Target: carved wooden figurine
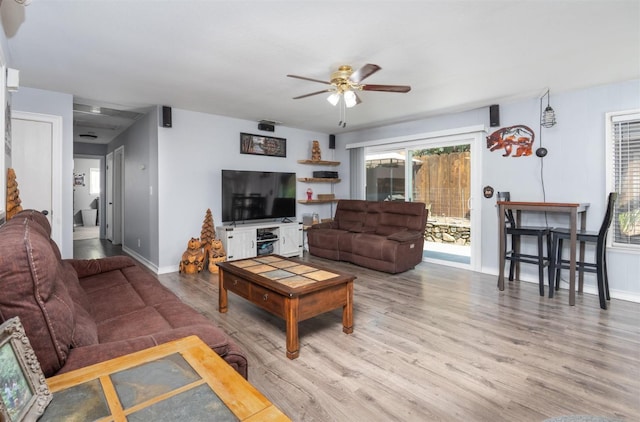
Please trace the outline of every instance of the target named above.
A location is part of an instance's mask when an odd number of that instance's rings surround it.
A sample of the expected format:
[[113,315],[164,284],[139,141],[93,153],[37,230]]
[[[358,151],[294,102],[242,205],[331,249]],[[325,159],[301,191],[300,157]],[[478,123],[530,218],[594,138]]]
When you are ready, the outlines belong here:
[[202,271],[204,267],[204,260],[205,258],[201,243],[199,238],[190,238],[187,249],[183,254],[179,267],[179,273],[192,274]]
[[9,220],[16,214],[22,210],[21,201],[19,197],[19,192],[18,185],[15,172],[13,168],[8,168],[7,173],[7,181],[6,202],[6,206],[7,210],[6,219]]
[[321,151],[319,143],[319,141],[315,140],[312,143],[311,160],[314,161],[321,161]]
[[226,261],[227,256],[222,243],[219,239],[212,239],[208,251],[208,266],[209,272],[214,273],[218,273],[219,267],[218,269],[217,263]]

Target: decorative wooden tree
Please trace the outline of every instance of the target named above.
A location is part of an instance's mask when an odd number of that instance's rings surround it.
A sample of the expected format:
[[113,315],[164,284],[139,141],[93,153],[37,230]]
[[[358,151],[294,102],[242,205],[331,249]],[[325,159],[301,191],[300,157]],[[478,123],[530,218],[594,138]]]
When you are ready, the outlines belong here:
[[203,223],[201,231],[200,239],[204,250],[205,259],[208,259],[209,253],[211,246],[211,242],[216,236],[212,214],[210,209],[207,209]]
[[8,220],[12,218],[17,213],[22,210],[21,201],[19,197],[19,192],[18,185],[15,172],[13,168],[8,168],[7,173],[7,181],[6,204],[7,212],[6,219]]

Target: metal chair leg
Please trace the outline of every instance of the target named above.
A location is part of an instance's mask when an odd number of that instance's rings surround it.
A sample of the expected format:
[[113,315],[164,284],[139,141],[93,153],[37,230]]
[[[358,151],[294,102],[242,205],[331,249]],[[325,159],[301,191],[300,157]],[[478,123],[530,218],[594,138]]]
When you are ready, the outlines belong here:
[[538,266],[539,286],[539,290],[540,296],[545,296],[544,291],[544,266],[543,245],[542,236],[537,236],[538,250]]

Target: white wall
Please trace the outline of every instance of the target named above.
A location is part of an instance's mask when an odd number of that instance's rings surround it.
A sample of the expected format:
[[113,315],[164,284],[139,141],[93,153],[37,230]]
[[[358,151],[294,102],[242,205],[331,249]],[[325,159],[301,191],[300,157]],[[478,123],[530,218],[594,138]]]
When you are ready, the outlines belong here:
[[[497,191],[510,191],[514,200],[543,201],[540,163],[544,162],[544,180],[547,202],[587,202],[591,204],[588,211],[587,229],[597,230],[604,215],[608,191],[605,185],[605,112],[640,108],[640,80],[627,82],[556,94],[552,90],[550,100],[559,124],[549,129],[542,128],[542,142],[549,152],[544,161],[533,155],[529,157],[502,157],[502,151],[491,152],[486,148],[482,153],[483,166],[481,186],[490,185]],[[339,135],[337,139],[338,149],[348,144],[477,125],[489,126],[489,113],[487,108]],[[640,301],[640,254],[611,248],[608,254],[610,288],[614,297]],[[496,275],[498,261],[497,218],[494,198],[482,200],[482,272]],[[539,98],[499,105],[501,127],[523,124],[533,129],[536,135],[534,149],[539,146]],[[549,225],[566,226],[568,217],[548,213]],[[537,282],[536,267],[522,265],[523,277]],[[523,217],[525,224],[544,224],[544,216],[529,214]],[[595,292],[595,277],[589,273],[585,277],[585,291]],[[526,248],[534,251],[534,246],[530,244]]]
[[[328,135],[279,126],[272,132],[258,131],[256,121],[247,121],[172,108],[172,128],[158,128],[158,165],[159,179],[158,183],[159,217],[159,272],[177,271],[180,258],[186,248],[187,242],[191,237],[199,237],[206,210],[211,209],[215,225],[221,225],[221,169],[297,172],[297,177],[311,177],[313,170],[337,170],[340,176],[346,173],[348,161],[342,160],[340,167],[320,168],[296,163],[298,159],[311,159],[311,140],[319,140],[321,147],[323,160],[333,160],[336,156],[335,151],[328,149]],[[240,154],[240,132],[286,138],[287,158]],[[322,218],[330,217],[331,205],[307,205],[297,204],[297,216],[300,220],[303,213],[318,212]],[[307,187],[311,186],[315,193],[330,193],[330,186],[317,184],[309,185],[297,181],[297,197],[304,200]],[[348,197],[348,180],[335,185],[336,197]]]
[[[141,118],[109,144],[107,149],[110,153],[120,146],[124,146],[124,174],[123,183],[124,205],[124,226],[123,249],[137,258],[141,261],[155,270],[158,263],[159,236],[157,189],[158,183],[158,161],[157,157],[158,143],[158,120],[155,113],[151,112]],[[164,171],[171,171],[170,167]]]

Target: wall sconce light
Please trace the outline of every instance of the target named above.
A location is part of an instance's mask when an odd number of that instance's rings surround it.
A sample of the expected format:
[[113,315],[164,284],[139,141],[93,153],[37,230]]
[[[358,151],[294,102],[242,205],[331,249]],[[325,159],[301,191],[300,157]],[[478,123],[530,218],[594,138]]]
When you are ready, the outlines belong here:
[[[541,126],[546,127],[544,128],[549,128],[553,127],[556,123],[556,119],[555,112],[549,104],[549,90],[547,90],[545,94],[540,98],[541,122]],[[542,102],[545,95],[547,98],[547,107],[542,112]]]
[[[547,128],[551,128],[557,123],[556,119],[555,112],[549,103],[549,88],[540,98],[540,129],[539,133],[540,147],[536,149],[535,154],[540,158],[546,157],[548,150],[542,146],[542,127]],[[543,111],[543,100],[546,95],[547,99],[547,106]]]

